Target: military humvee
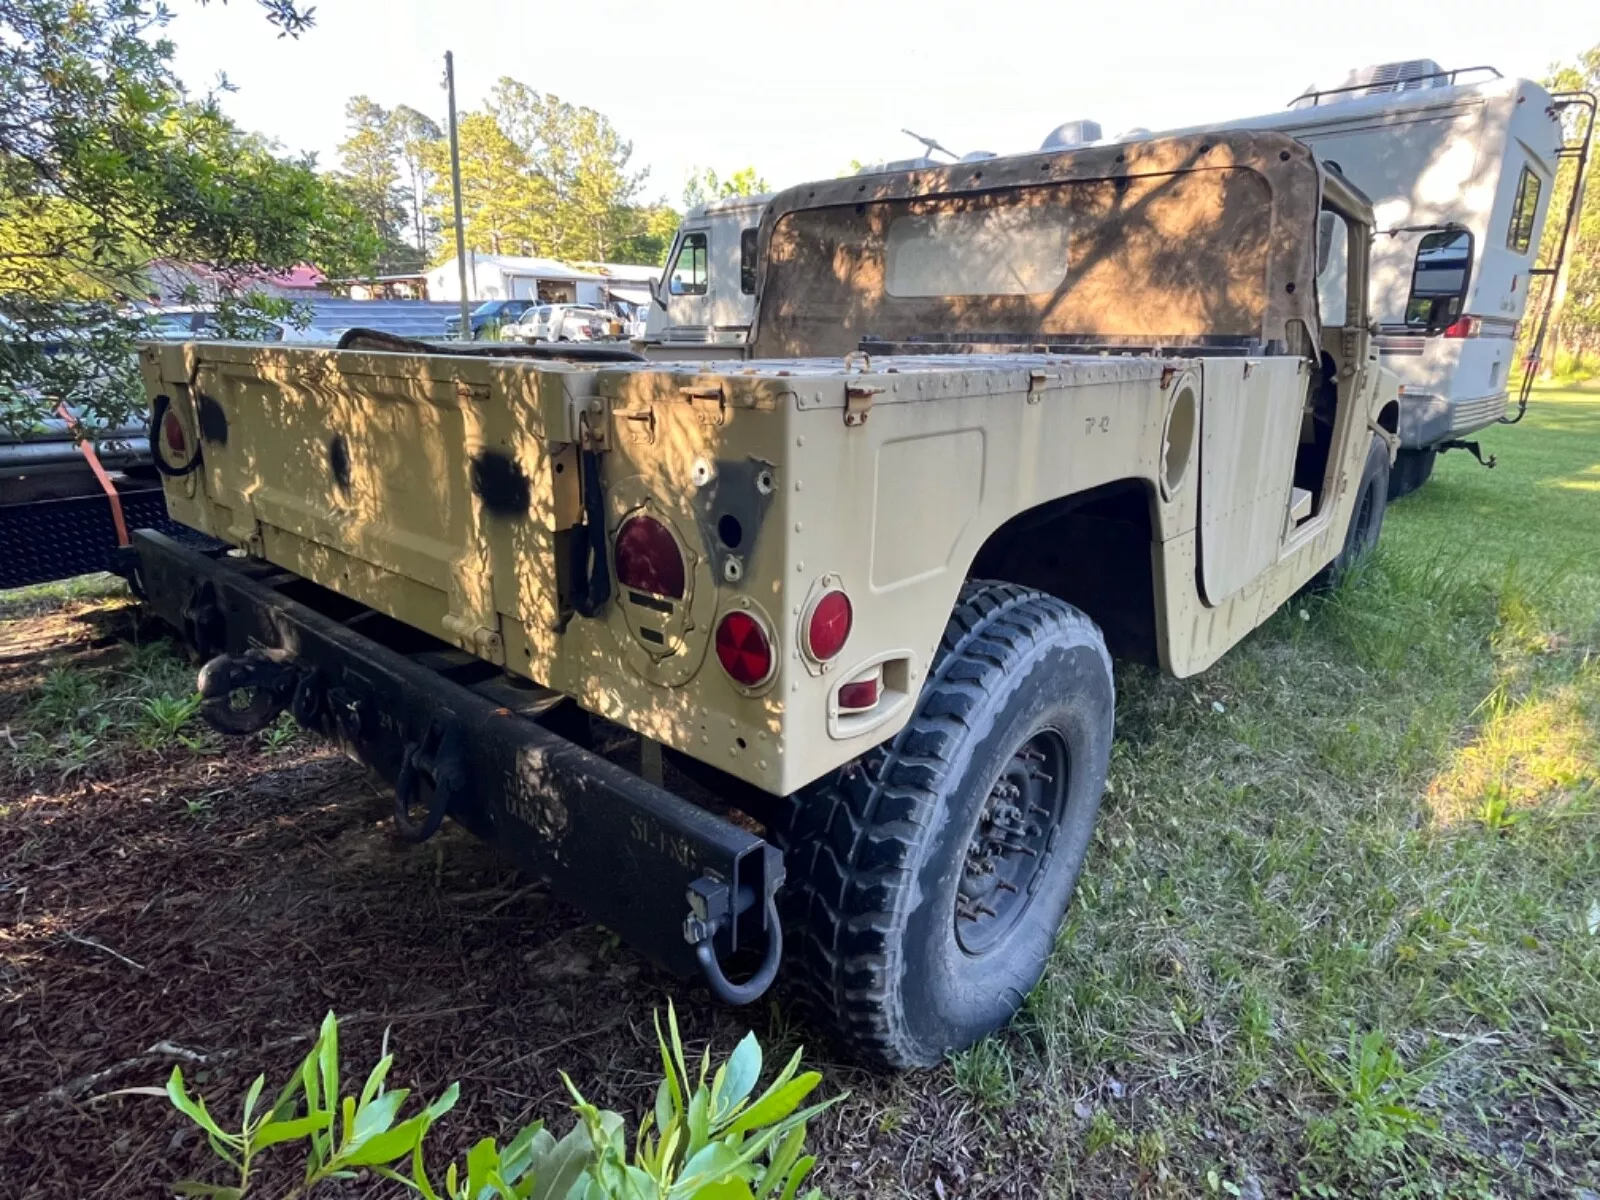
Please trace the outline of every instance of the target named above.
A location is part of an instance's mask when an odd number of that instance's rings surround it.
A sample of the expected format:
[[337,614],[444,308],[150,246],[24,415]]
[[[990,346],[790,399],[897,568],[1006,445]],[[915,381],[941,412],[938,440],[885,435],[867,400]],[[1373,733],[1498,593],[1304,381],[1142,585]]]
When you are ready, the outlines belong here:
[[[705,363],[544,359],[351,335],[338,351],[211,343],[150,348],[143,361],[171,515],[237,549],[208,556],[145,532],[124,563],[135,588],[209,659],[199,677],[207,715],[222,729],[251,730],[287,708],[395,782],[397,826],[420,840],[448,816],[477,831],[668,967],[701,972],[716,995],[737,1003],[761,995],[786,957],[798,989],[857,1054],[893,1065],[930,1064],[1006,1021],[1041,974],[1088,847],[1113,741],[1113,655],[1155,664],[1181,677],[1204,669],[1298,590],[1344,565],[1378,538],[1394,442],[1396,383],[1377,364],[1364,306],[1372,215],[1360,194],[1283,135],[1228,132],[819,182],[776,195],[760,224],[758,302],[746,361]],[[1319,214],[1337,227],[1319,276]]]

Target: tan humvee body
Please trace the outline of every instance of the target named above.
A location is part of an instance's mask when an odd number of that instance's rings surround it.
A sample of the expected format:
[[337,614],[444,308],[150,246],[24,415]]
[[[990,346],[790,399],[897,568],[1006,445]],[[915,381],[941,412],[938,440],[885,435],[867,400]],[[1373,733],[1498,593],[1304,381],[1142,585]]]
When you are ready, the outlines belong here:
[[[1303,147],[1279,136],[1234,134],[985,163],[797,189],[776,197],[762,225],[761,296],[750,361],[582,366],[506,359],[208,343],[148,348],[142,363],[150,395],[169,395],[188,446],[204,446],[202,469],[166,483],[172,517],[575,699],[587,709],[776,794],[788,794],[887,739],[905,723],[963,580],[972,572],[1052,587],[1099,621],[1113,646],[1183,676],[1206,668],[1336,556],[1351,520],[1355,481],[1396,390],[1370,353],[1362,308],[1369,216],[1358,194],[1320,172]],[[584,518],[580,457],[586,448],[600,465],[607,544],[627,517],[644,511],[671,529],[687,568],[681,602],[619,589],[592,619],[563,610],[564,541]],[[740,688],[720,666],[712,642],[719,619],[736,608],[754,615],[771,634],[777,666],[760,687]],[[1343,327],[1322,329],[1315,307],[1318,206],[1335,206],[1349,232]],[[810,604],[832,587],[848,593],[855,619],[843,652],[824,666],[800,648]],[[999,278],[994,266],[994,237],[1065,247],[1066,279]],[[894,350],[989,346],[996,330],[1024,330],[1019,349],[1079,338],[1091,353],[859,353],[863,338]],[[882,666],[882,697],[869,712],[840,714],[839,686]],[[1306,401],[1326,369],[1336,405],[1319,435]],[[995,293],[952,297],[937,288],[966,272]],[[1320,435],[1324,458],[1311,481],[1303,448]]]

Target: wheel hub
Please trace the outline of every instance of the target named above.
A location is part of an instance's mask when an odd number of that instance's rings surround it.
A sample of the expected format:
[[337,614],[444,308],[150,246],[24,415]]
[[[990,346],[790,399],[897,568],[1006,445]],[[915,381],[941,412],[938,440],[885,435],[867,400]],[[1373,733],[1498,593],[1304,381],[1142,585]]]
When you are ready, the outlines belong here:
[[955,900],[955,930],[958,943],[967,953],[983,954],[1004,938],[1019,920],[1044,874],[1064,805],[1069,765],[1066,743],[1058,732],[1046,729],[1035,734],[1019,747],[991,787],[966,850],[961,878]]

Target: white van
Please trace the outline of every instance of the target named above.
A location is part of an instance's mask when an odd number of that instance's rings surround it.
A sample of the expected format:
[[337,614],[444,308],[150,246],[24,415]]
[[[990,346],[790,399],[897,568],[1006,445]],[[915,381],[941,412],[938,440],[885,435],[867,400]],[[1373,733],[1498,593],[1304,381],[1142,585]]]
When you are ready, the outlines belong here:
[[690,209],[677,233],[663,276],[653,287],[654,298],[637,348],[655,358],[681,349],[696,357],[739,357],[748,338],[755,307],[758,226],[770,193],[716,201]]

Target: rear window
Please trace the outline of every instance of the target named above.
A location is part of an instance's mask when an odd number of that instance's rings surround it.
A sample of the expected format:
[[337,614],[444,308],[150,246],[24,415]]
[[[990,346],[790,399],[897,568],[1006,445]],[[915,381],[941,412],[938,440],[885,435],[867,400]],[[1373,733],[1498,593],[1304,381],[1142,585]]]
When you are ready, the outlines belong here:
[[1053,292],[1067,276],[1070,222],[1057,210],[1035,204],[952,211],[909,213],[895,217],[889,225],[885,249],[886,292],[893,297],[991,296],[1025,296]]
[[1524,165],[1520,175],[1507,237],[1507,247],[1518,253],[1526,254],[1530,246],[1537,207],[1542,185],[1541,178]]

